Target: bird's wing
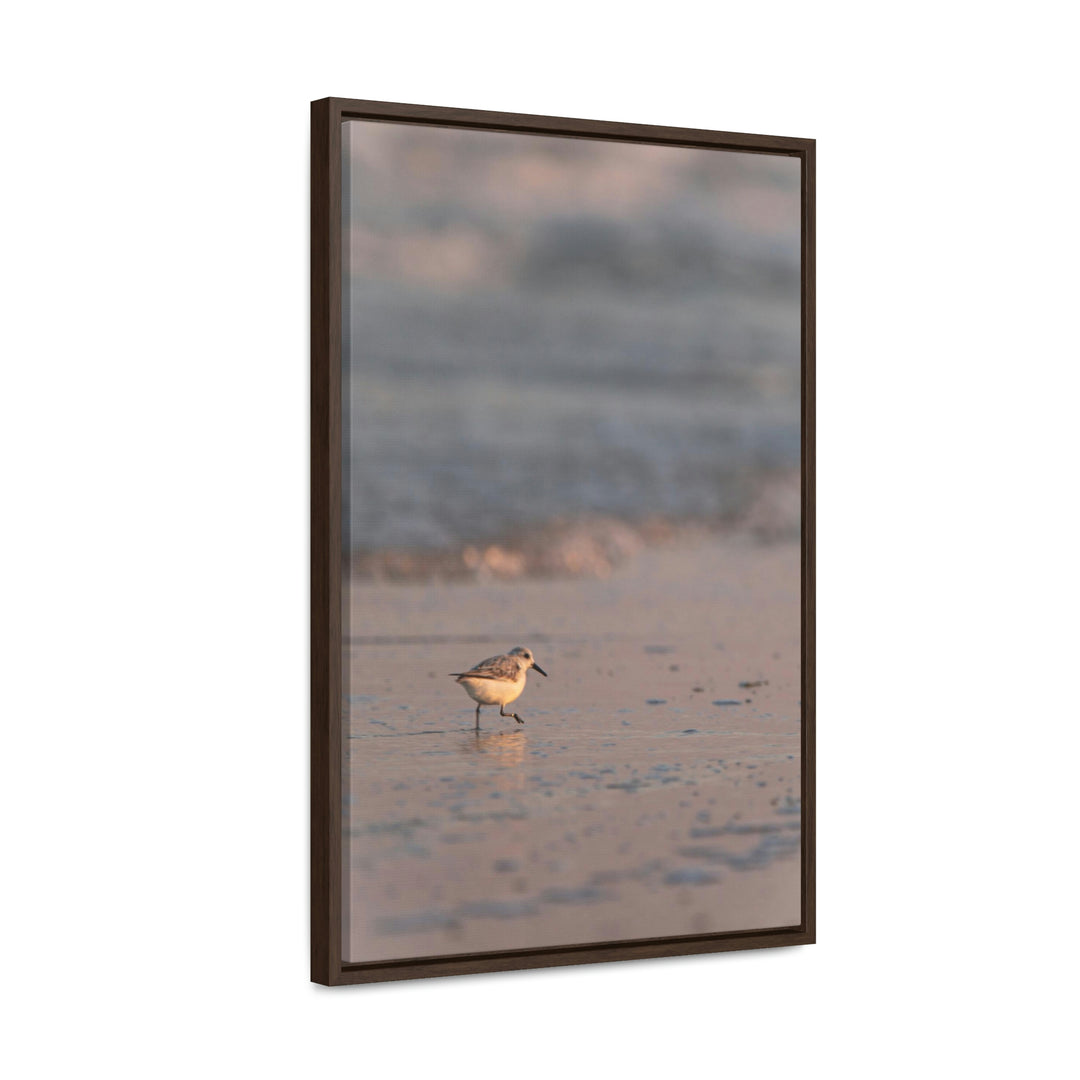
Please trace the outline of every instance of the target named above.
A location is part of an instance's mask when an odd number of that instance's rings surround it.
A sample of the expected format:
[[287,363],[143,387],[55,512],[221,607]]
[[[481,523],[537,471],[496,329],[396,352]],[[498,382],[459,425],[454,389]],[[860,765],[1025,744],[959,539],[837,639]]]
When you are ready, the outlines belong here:
[[459,678],[478,678],[515,681],[519,673],[520,667],[516,659],[506,655],[498,655],[484,660],[468,671],[463,673]]

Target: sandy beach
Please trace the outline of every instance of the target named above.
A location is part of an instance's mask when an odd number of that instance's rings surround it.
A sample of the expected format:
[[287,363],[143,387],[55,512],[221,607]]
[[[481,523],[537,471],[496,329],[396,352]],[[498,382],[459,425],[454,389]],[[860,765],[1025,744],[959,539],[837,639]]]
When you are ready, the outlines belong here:
[[[799,548],[797,542],[758,544],[746,537],[701,534],[642,551],[602,579],[408,583],[355,580],[350,585],[345,765],[347,960],[354,962],[786,926],[800,921],[800,763]],[[447,674],[520,644],[530,647],[549,678],[530,672],[526,691],[513,707],[525,721],[523,727],[487,708],[474,732],[474,704]]]

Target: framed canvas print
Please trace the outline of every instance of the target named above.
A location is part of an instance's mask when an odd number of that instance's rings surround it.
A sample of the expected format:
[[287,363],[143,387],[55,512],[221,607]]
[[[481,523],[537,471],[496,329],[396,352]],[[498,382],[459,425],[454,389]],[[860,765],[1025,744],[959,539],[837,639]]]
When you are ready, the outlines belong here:
[[312,103],[312,545],[311,852],[312,980],[331,985],[809,943],[814,940],[814,141],[805,139],[330,98]]

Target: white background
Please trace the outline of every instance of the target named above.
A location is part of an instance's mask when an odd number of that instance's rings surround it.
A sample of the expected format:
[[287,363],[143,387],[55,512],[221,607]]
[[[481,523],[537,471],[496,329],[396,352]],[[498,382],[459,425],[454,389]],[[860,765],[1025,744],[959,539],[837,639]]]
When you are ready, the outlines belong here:
[[[4,1055],[12,1077],[47,1076],[787,1076],[805,1068],[829,1076],[1062,1076],[1075,1013],[1076,651],[1076,86],[1065,4],[586,4],[387,4],[103,3],[12,7],[5,18],[3,57],[1,502],[3,915]],[[819,148],[819,508],[820,944],[799,949],[326,991],[307,984],[307,327],[308,101],[329,95],[815,137]]]

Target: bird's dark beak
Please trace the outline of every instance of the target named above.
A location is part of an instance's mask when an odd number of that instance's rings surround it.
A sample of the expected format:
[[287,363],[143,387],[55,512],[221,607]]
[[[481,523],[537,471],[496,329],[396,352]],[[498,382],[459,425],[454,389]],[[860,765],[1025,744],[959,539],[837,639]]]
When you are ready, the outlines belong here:
[[547,673],[534,662],[532,663],[532,667],[539,672],[543,676],[547,677]]

